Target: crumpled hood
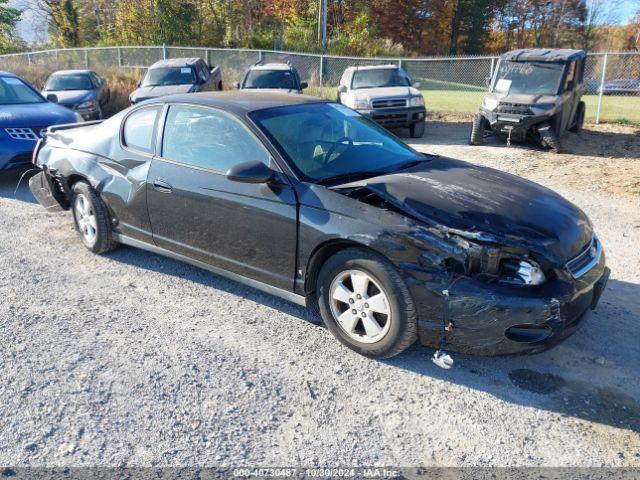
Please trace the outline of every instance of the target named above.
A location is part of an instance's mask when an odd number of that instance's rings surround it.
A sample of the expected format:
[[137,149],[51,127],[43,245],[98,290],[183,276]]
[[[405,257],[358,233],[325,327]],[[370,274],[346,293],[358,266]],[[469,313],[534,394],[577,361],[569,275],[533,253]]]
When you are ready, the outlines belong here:
[[69,91],[65,90],[61,91],[51,91],[47,90],[41,92],[45,98],[49,95],[53,94],[57,96],[58,100],[58,103],[67,106],[74,106],[78,104],[88,100],[94,98],[91,90],[77,90]]
[[561,264],[572,258],[585,246],[592,236],[592,227],[586,215],[577,207],[556,193],[540,185],[516,176],[489,168],[477,166],[461,161],[439,157],[416,168],[335,187],[341,189],[350,187],[363,186],[411,216],[430,224],[440,226],[472,239],[495,241],[504,245],[525,247],[544,256],[554,263]]
[[131,98],[135,101],[139,101],[168,95],[189,93],[194,86],[191,84],[184,84],[182,85],[154,86],[150,87],[141,87],[137,89],[131,94]]
[[59,105],[49,102],[42,102],[40,103],[18,105],[0,105],[0,127],[5,128],[32,127],[36,126],[41,127],[60,124],[73,123],[77,122],[75,113]]
[[370,100],[384,98],[407,98],[410,96],[418,96],[422,94],[413,87],[406,87],[385,87],[375,88],[357,89],[352,91],[354,95],[357,99],[363,99]]

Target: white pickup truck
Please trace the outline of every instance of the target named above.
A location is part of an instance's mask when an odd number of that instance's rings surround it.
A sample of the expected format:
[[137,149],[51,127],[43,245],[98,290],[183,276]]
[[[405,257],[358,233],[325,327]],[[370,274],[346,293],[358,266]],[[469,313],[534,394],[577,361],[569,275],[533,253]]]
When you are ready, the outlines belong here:
[[419,138],[423,136],[425,127],[426,112],[424,98],[418,89],[420,84],[411,82],[406,72],[401,68],[395,65],[378,65],[374,66],[348,67],[342,75],[338,89],[337,101],[356,110],[384,127],[392,128],[397,127],[408,127],[412,138]]

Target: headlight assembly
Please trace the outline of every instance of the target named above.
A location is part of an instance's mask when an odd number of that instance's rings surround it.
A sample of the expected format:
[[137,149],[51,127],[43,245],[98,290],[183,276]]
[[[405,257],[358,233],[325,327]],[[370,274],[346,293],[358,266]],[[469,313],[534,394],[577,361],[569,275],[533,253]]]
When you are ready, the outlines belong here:
[[499,104],[499,102],[497,99],[489,97],[485,97],[482,104],[483,107],[491,111],[497,108]]
[[96,101],[95,99],[91,99],[91,100],[86,101],[79,104],[76,108],[79,109],[87,109],[92,108],[96,106]]
[[544,283],[546,280],[544,273],[538,264],[530,260],[508,259],[502,262],[500,282],[518,285],[538,285]]
[[353,107],[351,107],[355,109],[362,108],[368,108],[368,100],[364,99],[357,99],[357,98],[353,100]]
[[409,104],[411,107],[415,107],[422,106],[425,104],[424,99],[422,95],[414,97],[410,98]]

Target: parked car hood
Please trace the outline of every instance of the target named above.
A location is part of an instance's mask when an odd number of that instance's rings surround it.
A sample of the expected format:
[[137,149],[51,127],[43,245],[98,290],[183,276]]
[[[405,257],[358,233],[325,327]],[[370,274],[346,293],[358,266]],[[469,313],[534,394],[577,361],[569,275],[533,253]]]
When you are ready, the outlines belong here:
[[11,127],[22,127],[47,126],[59,124],[73,123],[77,122],[75,113],[59,105],[49,102],[16,105],[0,105],[0,127],[4,128]]
[[557,264],[562,264],[577,254],[588,242],[592,235],[592,227],[586,215],[577,207],[553,191],[531,181],[494,169],[477,166],[461,161],[439,157],[416,168],[335,187],[334,189],[366,188],[409,216],[468,238],[499,243],[503,245],[525,247],[542,255]]
[[147,87],[140,87],[133,92],[132,97],[137,100],[155,98],[168,95],[189,93],[194,86],[190,84],[184,84],[180,85],[155,86]]
[[552,95],[528,94],[507,94],[503,93],[489,92],[485,98],[492,98],[499,102],[516,104],[519,105],[530,105],[554,103],[558,100],[558,96]]
[[420,91],[413,87],[404,86],[402,87],[388,87],[370,88],[356,89],[352,91],[357,98],[369,100],[383,98],[406,98],[410,96],[420,96]]
[[45,98],[49,95],[53,94],[56,95],[60,104],[72,106],[95,97],[92,90],[68,90],[52,91],[48,90],[40,92]]
[[261,88],[257,89],[251,88],[246,88],[245,91],[256,91],[264,93],[276,93],[280,94],[285,93],[291,93],[296,94],[300,93],[299,91],[295,89],[279,88]]

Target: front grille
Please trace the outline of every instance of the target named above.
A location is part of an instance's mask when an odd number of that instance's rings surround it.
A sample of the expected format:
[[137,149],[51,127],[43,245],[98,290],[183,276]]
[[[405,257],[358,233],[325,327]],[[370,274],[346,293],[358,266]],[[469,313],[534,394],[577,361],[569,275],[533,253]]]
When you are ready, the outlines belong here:
[[595,234],[585,248],[575,257],[567,262],[566,265],[574,278],[578,278],[586,273],[598,263],[601,252],[601,245]]
[[496,112],[505,114],[526,115],[530,115],[533,113],[531,109],[532,105],[523,104],[507,103],[499,103],[499,105]]
[[33,129],[29,128],[5,128],[5,130],[10,137],[15,140],[38,140],[39,138],[37,134],[35,133]]
[[32,155],[29,153],[25,154],[20,154],[13,157],[11,159],[5,167],[10,168],[18,166],[27,165],[32,163]]
[[373,109],[390,108],[401,108],[407,106],[407,99],[380,99],[378,100],[373,100],[371,103]]
[[407,115],[402,113],[396,114],[387,114],[385,115],[381,114],[373,115],[372,118],[376,123],[389,126],[394,125],[404,125],[407,121]]

